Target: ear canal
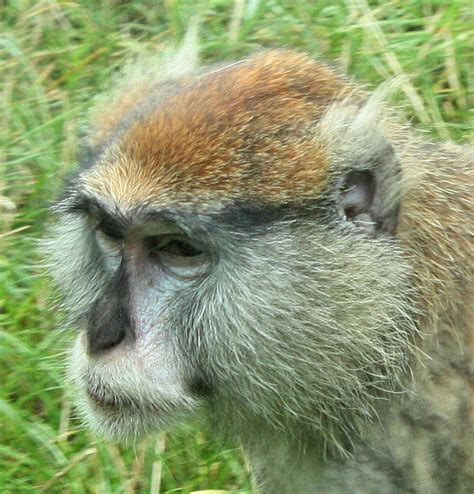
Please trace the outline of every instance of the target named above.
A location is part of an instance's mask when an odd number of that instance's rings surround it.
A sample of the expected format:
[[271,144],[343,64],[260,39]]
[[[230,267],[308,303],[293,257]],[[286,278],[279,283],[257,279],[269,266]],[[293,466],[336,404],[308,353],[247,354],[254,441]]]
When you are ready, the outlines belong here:
[[347,174],[344,179],[340,192],[340,204],[347,218],[353,218],[361,214],[368,213],[373,200],[374,192],[374,182],[372,174],[369,172],[363,172],[355,171]]
[[382,159],[372,161],[370,169],[352,169],[344,174],[338,182],[337,200],[339,209],[343,214],[345,220],[352,222],[363,232],[373,237],[384,235],[393,235],[396,229],[398,218],[400,194],[400,167],[392,149],[390,148]]
[[353,222],[366,233],[373,236],[375,232],[375,222],[371,212],[371,207],[374,201],[375,187],[374,177],[370,171],[351,171],[341,178],[339,189],[339,207],[343,213],[345,219]]

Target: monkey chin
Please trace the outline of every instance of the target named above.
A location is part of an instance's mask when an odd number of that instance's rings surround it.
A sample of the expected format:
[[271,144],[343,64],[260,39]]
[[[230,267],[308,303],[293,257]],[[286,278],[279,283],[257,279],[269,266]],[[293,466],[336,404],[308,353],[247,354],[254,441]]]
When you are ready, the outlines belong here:
[[76,391],[78,412],[86,426],[99,436],[104,438],[127,443],[135,443],[145,436],[168,428],[177,422],[183,422],[200,408],[198,400],[185,391],[183,387],[176,384],[151,382],[147,383],[143,376],[137,376],[129,368],[130,362],[125,361],[98,365],[87,356],[79,336],[69,358],[69,379]]

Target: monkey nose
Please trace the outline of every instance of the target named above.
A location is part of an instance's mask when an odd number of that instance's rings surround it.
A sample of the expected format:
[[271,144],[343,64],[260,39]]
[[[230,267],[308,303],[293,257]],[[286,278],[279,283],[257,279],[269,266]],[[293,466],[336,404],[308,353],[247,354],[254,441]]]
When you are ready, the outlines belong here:
[[119,309],[112,314],[100,311],[100,305],[92,310],[87,319],[87,351],[90,356],[96,356],[112,350],[117,347],[126,339],[128,335],[132,335],[131,327],[129,317],[125,310]]
[[121,344],[124,340],[133,338],[134,334],[129,314],[127,284],[126,272],[122,264],[114,277],[101,295],[97,299],[92,306],[90,310],[86,315],[87,333],[87,349],[89,356],[96,356],[112,350]]

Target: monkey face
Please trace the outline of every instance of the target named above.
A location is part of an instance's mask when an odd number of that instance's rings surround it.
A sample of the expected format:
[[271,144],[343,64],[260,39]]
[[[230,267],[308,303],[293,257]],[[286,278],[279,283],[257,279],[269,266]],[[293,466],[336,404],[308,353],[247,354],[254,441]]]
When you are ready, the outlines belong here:
[[59,219],[46,246],[53,276],[64,292],[66,307],[80,330],[71,358],[71,376],[79,389],[86,418],[96,430],[115,437],[134,438],[201,410],[218,421],[221,429],[232,429],[238,420],[261,420],[286,430],[304,425],[334,438],[338,430],[350,435],[355,413],[362,421],[373,415],[373,400],[397,387],[399,372],[407,358],[413,327],[409,321],[407,291],[409,268],[393,237],[398,212],[397,193],[390,193],[399,171],[395,155],[379,128],[355,104],[340,103],[353,88],[328,68],[288,52],[270,52],[223,69],[150,87],[147,96],[136,90],[122,94],[108,110],[104,109],[90,134],[91,155],[56,207]]
[[[199,213],[153,206],[119,211],[116,205],[113,210],[117,221],[107,218],[107,203],[87,198],[85,191],[73,194],[58,206],[61,218],[55,229],[62,251],[50,246],[51,255],[62,256],[54,261],[53,271],[67,296],[66,301],[80,331],[70,359],[71,376],[81,395],[80,405],[90,426],[103,435],[130,440],[204,410],[230,429],[231,410],[287,428],[295,421],[313,427],[322,427],[328,413],[342,417],[341,392],[348,409],[370,414],[371,402],[381,389],[392,389],[397,378],[390,364],[399,366],[408,343],[408,331],[400,331],[398,309],[406,306],[399,294],[386,291],[394,280],[381,275],[397,247],[375,239],[368,245],[363,237],[341,240],[341,234],[313,220],[303,220],[299,211],[249,210],[249,206],[224,208]],[[406,266],[400,261],[390,269],[401,280],[406,274]],[[67,256],[63,259],[65,235],[71,239]],[[380,261],[372,266],[375,252]],[[315,414],[322,418],[320,424],[314,421]]]
[[[64,200],[59,206],[60,220],[56,225],[55,239],[50,246],[55,276],[67,295],[66,300],[74,324],[81,330],[73,349],[70,360],[71,375],[81,394],[80,406],[92,427],[108,435],[130,439],[163,425],[195,409],[200,399],[191,389],[194,385],[194,376],[190,358],[180,341],[184,336],[178,314],[173,313],[176,302],[188,286],[198,283],[208,271],[211,260],[197,239],[191,242],[186,234],[169,220],[144,218],[134,212],[129,215],[130,222],[116,210],[116,218],[106,216],[106,208],[84,196],[79,199],[77,195]],[[54,260],[55,243],[61,242],[64,249],[64,239],[70,240],[67,262]]]

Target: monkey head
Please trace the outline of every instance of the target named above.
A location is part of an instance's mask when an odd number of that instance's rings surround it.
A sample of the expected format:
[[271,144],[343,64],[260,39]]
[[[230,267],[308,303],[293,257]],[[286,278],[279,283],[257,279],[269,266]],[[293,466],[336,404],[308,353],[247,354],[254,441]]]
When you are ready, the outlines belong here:
[[164,77],[150,70],[123,84],[94,109],[86,141],[88,150],[83,165],[67,185],[55,209],[58,218],[46,243],[50,270],[64,294],[65,305],[79,333],[71,355],[71,375],[80,392],[81,407],[92,428],[109,436],[130,440],[196,414],[207,416],[219,431],[238,434],[248,424],[262,424],[292,432],[317,434],[325,441],[340,448],[362,423],[375,417],[375,403],[397,390],[411,350],[414,327],[410,317],[410,266],[397,241],[397,226],[403,183],[397,155],[385,132],[388,123],[381,116],[376,101],[328,66],[291,51],[277,50],[260,53],[242,61]]

